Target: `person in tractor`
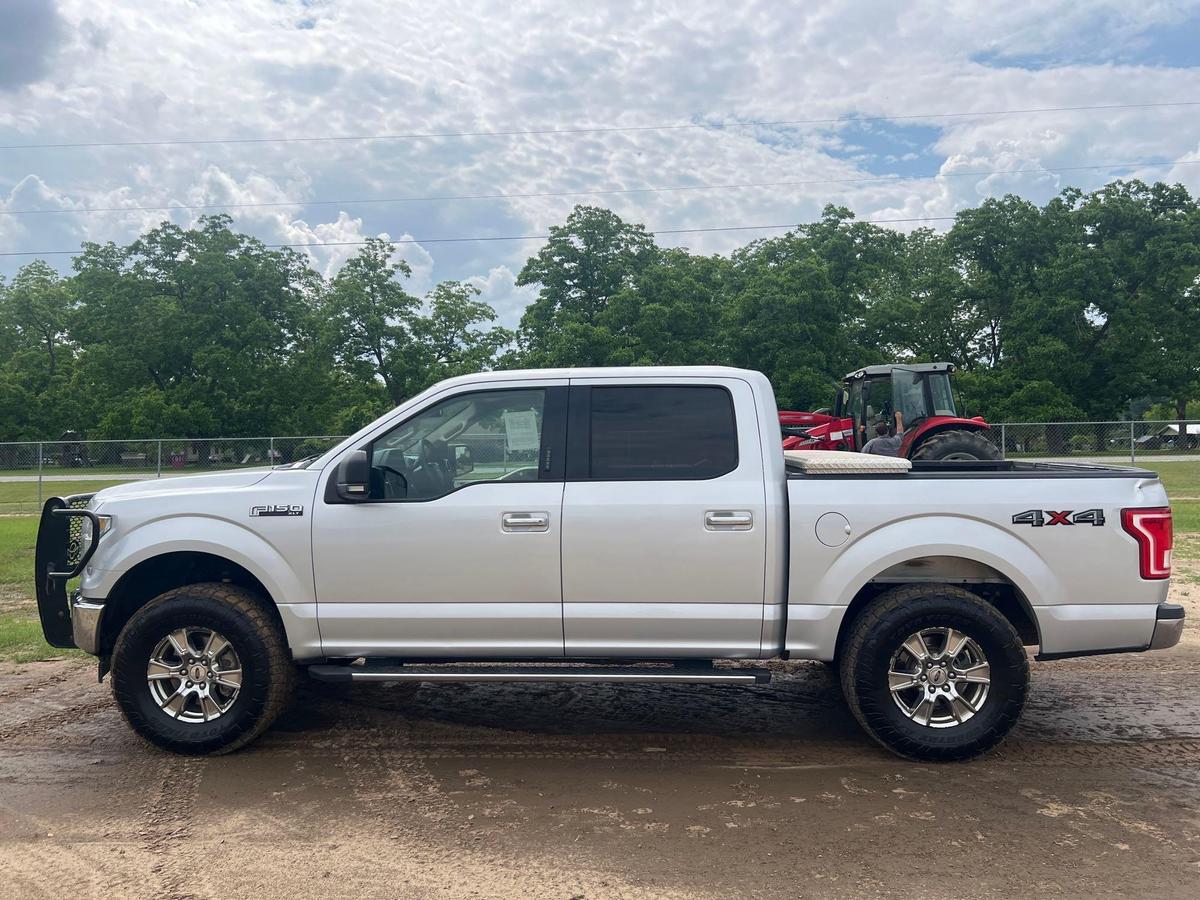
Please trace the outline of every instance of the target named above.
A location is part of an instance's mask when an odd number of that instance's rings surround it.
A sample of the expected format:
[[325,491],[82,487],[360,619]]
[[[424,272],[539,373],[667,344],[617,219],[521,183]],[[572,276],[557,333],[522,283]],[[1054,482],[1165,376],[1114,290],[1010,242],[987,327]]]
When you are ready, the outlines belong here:
[[893,434],[888,434],[891,430],[886,422],[880,421],[875,426],[876,437],[866,442],[862,449],[863,453],[895,457],[899,456],[904,431],[903,416],[902,412],[898,410],[894,413],[895,423],[895,429]]
[[[784,410],[779,414],[784,450],[866,450],[869,443],[872,453],[884,452],[916,461],[985,461],[1002,459],[1000,447],[986,435],[990,428],[983,418],[960,416],[951,378],[957,367],[947,362],[871,365],[847,374],[834,399],[832,410],[819,414]],[[890,425],[898,412],[897,423],[905,423],[893,431]],[[876,444],[887,430],[887,440]],[[898,438],[900,443],[893,453],[891,448]]]

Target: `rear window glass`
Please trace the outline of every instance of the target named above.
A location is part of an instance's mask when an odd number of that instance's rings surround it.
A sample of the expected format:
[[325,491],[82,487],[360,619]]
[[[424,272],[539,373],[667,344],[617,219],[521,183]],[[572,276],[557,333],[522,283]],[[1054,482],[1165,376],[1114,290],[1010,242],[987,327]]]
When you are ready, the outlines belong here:
[[730,472],[737,467],[737,440],[732,398],[725,389],[717,387],[631,386],[627,387],[593,387],[591,393],[591,427],[590,472],[592,478],[616,480],[665,480],[713,478]]

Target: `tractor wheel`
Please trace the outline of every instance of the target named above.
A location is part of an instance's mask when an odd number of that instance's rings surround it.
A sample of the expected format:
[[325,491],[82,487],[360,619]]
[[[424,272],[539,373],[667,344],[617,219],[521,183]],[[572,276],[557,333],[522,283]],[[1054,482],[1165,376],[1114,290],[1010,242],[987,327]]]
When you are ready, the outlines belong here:
[[947,460],[1000,460],[1001,456],[999,449],[979,432],[960,430],[950,430],[936,433],[919,445],[911,457],[914,460],[928,461]]

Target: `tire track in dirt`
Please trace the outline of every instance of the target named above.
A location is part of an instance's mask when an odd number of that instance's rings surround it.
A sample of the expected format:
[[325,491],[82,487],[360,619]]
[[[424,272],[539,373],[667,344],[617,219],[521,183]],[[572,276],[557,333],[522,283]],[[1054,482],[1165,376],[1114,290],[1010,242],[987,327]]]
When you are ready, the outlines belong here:
[[97,691],[84,688],[80,691],[72,690],[68,699],[63,699],[64,686],[71,683],[70,677],[62,677],[16,697],[9,697],[0,702],[0,743],[26,738],[31,738],[53,729],[80,721],[106,711],[105,698],[99,695]]
[[196,851],[192,841],[193,823],[193,809],[201,779],[208,762],[206,758],[178,757],[160,753],[156,760],[153,786],[144,792],[144,799],[139,811],[142,824],[136,834],[141,847],[153,861],[148,874],[156,885],[155,896],[169,900],[195,900],[199,896],[185,886],[194,882],[197,868],[191,864]]

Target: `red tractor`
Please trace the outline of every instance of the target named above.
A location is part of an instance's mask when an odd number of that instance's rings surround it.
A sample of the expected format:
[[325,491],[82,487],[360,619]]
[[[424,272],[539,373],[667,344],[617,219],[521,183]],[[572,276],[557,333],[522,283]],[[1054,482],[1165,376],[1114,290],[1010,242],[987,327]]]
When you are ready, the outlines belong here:
[[801,412],[781,411],[779,415],[785,449],[860,450],[875,435],[877,423],[887,423],[891,434],[895,429],[895,412],[900,411],[904,427],[899,456],[915,460],[993,460],[1001,458],[1000,449],[982,433],[990,427],[981,417],[967,418],[959,417],[951,379],[955,366],[947,362],[869,366],[846,375],[842,389],[836,395],[832,411]]

